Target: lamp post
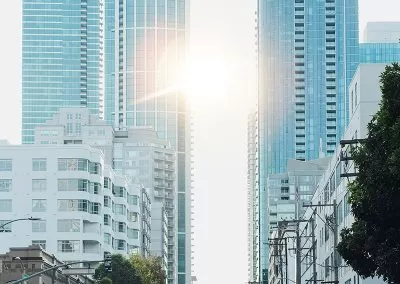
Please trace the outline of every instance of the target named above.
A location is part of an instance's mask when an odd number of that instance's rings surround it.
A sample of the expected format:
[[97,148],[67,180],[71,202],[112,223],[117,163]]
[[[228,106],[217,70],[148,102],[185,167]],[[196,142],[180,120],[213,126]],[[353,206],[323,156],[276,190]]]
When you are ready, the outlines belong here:
[[1,225],[0,226],[0,232],[4,231],[4,227],[9,224],[14,222],[27,220],[30,221],[39,221],[43,219],[39,218],[30,217],[28,218],[21,218],[12,220],[5,223]]

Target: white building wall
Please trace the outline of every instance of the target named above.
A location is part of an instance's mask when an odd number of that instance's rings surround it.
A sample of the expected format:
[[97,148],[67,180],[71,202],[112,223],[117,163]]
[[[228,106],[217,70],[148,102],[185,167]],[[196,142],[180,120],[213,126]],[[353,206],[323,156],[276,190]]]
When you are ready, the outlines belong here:
[[[39,231],[33,228],[39,226],[38,222],[22,221],[12,223],[11,232],[1,232],[0,252],[5,252],[10,247],[26,246],[31,245],[33,241],[45,241],[46,250],[54,254],[59,258],[65,261],[78,260],[98,260],[103,259],[104,252],[127,254],[131,252],[140,251],[140,224],[142,220],[140,206],[139,187],[130,183],[124,178],[115,174],[104,162],[103,152],[85,145],[5,145],[0,147],[0,161],[8,159],[12,160],[12,167],[11,171],[0,170],[0,180],[11,179],[12,188],[8,191],[0,190],[0,204],[1,220],[12,220],[20,218],[35,217],[42,218],[44,223]],[[78,191],[75,186],[68,187],[68,191],[60,191],[60,179],[80,179],[98,184],[97,193],[93,187],[89,186],[87,191]],[[77,170],[74,159],[98,163],[102,170],[96,174],[91,173],[87,170]],[[118,187],[125,188],[127,193],[138,197],[136,204],[129,204],[126,195],[120,198],[113,190],[111,184],[114,184],[114,190]],[[60,229],[60,219],[77,220],[79,225],[71,227],[67,231]],[[78,202],[61,200],[84,200],[97,204],[95,212],[90,213],[90,205],[86,206]],[[76,247],[73,252],[67,252],[69,244],[60,245],[63,240],[76,241]],[[43,159],[41,171],[33,170],[33,159],[37,158]],[[39,189],[33,189],[33,180],[44,180],[45,187]],[[59,165],[59,159],[72,159],[67,164],[67,170],[60,170]],[[105,214],[111,215],[109,225],[105,225],[104,218]],[[4,200],[11,200],[13,206],[9,209],[4,204]],[[111,181],[107,189],[104,184],[105,177]],[[105,206],[105,196],[109,197],[109,207]],[[123,222],[121,233],[116,222]],[[124,209],[118,212],[116,205],[122,205]],[[40,200],[44,206],[33,206]],[[128,230],[132,230],[138,234],[129,234]],[[117,247],[120,239],[123,246]],[[109,240],[104,237],[108,232]],[[83,211],[78,211],[80,207]]]
[[[39,144],[86,144],[102,150],[105,158],[105,163],[110,164],[117,173],[125,176],[134,182],[142,185],[147,188],[152,203],[161,202],[165,206],[168,223],[168,274],[171,278],[176,272],[177,249],[176,224],[177,209],[175,205],[177,200],[176,159],[176,154],[167,141],[159,138],[156,132],[147,127],[141,127],[114,131],[112,127],[88,112],[87,108],[63,108],[54,118],[37,128],[35,135],[35,141]],[[151,224],[151,230],[157,234],[160,230],[157,224]],[[190,216],[186,216],[187,228],[190,228]],[[190,255],[191,246],[187,246],[187,255]],[[190,202],[185,204],[190,208]],[[159,251],[160,256],[163,251]]]
[[[342,139],[347,140],[365,138],[367,134],[366,127],[379,107],[379,103],[381,95],[379,88],[379,76],[384,70],[385,64],[361,64],[357,70],[349,87],[349,105],[352,105],[349,124]],[[353,162],[349,161],[348,165],[340,161],[340,157],[341,151],[347,152],[347,145],[343,149],[339,145],[326,170],[318,184],[312,200],[312,204],[333,204],[335,200],[337,204],[338,220],[338,233],[345,227],[350,227],[354,219],[350,211],[350,206],[347,201],[348,197],[347,183],[355,178],[340,178],[341,173],[354,172]],[[316,211],[320,218],[316,217],[316,225],[315,232],[317,244],[317,279],[325,281],[334,281],[333,250],[333,233],[331,229],[325,225],[326,217],[334,213],[331,205],[325,207],[317,207]],[[384,283],[379,279],[363,279],[356,274],[351,268],[346,266],[343,260],[339,259],[339,284]],[[311,268],[303,272],[302,283],[306,283],[307,280],[312,278],[312,270]],[[306,247],[311,245],[310,237],[302,237],[302,245]],[[312,210],[308,209],[302,219],[308,220],[311,216]],[[310,227],[305,231],[306,235],[310,235]],[[305,228],[305,223],[302,223],[301,230]],[[304,261],[310,261],[310,258],[305,258]],[[303,263],[303,270],[306,264]]]

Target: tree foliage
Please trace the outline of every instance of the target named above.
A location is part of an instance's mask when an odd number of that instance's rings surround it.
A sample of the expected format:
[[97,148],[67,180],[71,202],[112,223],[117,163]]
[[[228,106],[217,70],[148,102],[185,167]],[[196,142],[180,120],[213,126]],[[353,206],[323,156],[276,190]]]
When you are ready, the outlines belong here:
[[400,153],[400,67],[397,63],[386,67],[380,78],[382,97],[379,109],[368,125],[368,136],[364,142],[351,153],[359,172],[357,177],[348,187],[350,195],[349,200],[355,221],[350,228],[345,228],[341,233],[341,240],[338,246],[338,251],[346,262],[359,274],[363,277],[379,276],[389,283],[400,283]]
[[155,257],[144,258],[139,255],[135,254],[130,257],[130,262],[135,268],[138,272],[142,280],[142,284],[166,284],[166,276],[162,266],[161,258]]
[[99,281],[97,282],[100,284],[112,284],[112,280],[110,278],[106,277],[103,278]]
[[112,282],[110,283],[123,284],[143,284],[137,270],[131,264],[129,260],[125,258],[121,255],[112,255],[111,260],[112,273],[105,270],[104,264],[102,264],[96,269],[94,277],[99,283],[103,283],[104,278],[109,278]]

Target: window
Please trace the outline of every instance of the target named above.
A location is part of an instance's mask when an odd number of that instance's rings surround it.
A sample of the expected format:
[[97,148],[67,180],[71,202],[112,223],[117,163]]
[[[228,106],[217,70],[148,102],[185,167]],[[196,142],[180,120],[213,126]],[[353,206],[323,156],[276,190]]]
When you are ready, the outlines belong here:
[[355,84],[354,93],[354,107],[356,107],[358,103],[358,93],[357,95],[358,91],[358,83]]
[[72,136],[73,132],[73,124],[72,122],[68,122],[66,126],[67,130],[67,136]]
[[119,204],[115,204],[115,213],[121,215],[125,215],[126,213],[126,209],[125,205]]
[[33,233],[42,232],[46,232],[46,221],[44,220],[41,220],[37,221],[32,221],[32,231]]
[[46,241],[44,240],[32,240],[32,245],[36,246],[36,245],[41,247],[41,248],[45,250],[46,248]]
[[338,224],[339,225],[342,223],[343,219],[343,201],[340,201],[337,207],[338,207],[337,210],[337,216],[338,214],[337,218]]
[[59,219],[57,223],[58,231],[59,232],[80,232],[80,220],[76,219]]
[[128,210],[128,221],[133,222],[137,222],[138,220],[138,213],[136,212],[129,212]]
[[138,205],[138,196],[136,195],[132,195],[128,194],[127,197],[127,201],[129,205]]
[[111,198],[108,196],[104,196],[104,207],[110,207],[111,205]]
[[68,253],[79,252],[80,250],[80,241],[76,240],[59,240],[58,243],[58,252]]
[[109,244],[110,246],[111,242],[111,235],[108,233],[104,233],[104,243]]
[[12,223],[6,224],[8,225],[3,226],[3,225],[11,221],[9,220],[0,220],[0,226],[2,226],[4,227],[2,227],[0,229],[0,233],[5,232],[11,232],[12,230]]
[[134,229],[128,228],[128,238],[133,239],[138,239],[139,235],[139,234],[138,230]]
[[12,160],[10,159],[0,159],[0,171],[12,171]]
[[47,190],[47,181],[44,179],[33,179],[32,182],[32,191],[35,192],[43,192]]
[[0,199],[0,212],[12,212],[12,200],[10,199]]
[[117,240],[117,249],[120,250],[125,250],[125,241],[123,240]]
[[90,173],[93,174],[99,174],[100,176],[101,172],[101,165],[100,163],[90,162]]
[[90,203],[90,213],[93,214],[99,214],[101,206],[99,203],[93,202],[95,203]]
[[110,188],[111,182],[110,178],[106,177],[104,179],[104,188]]
[[118,197],[125,197],[126,189],[124,187],[120,187],[118,186],[116,187],[115,188],[116,193],[115,196]]
[[33,199],[32,202],[32,212],[46,212],[46,207],[47,209],[46,203],[46,199]]
[[87,180],[81,179],[59,179],[58,182],[58,191],[83,191],[87,192],[89,187],[89,183],[91,183]]
[[75,124],[75,129],[76,135],[81,135],[82,126],[80,122],[79,122]]
[[106,226],[110,226],[111,224],[111,216],[107,214],[105,214],[104,217],[104,225]]
[[32,160],[32,171],[46,171],[47,169],[47,160],[44,158],[35,158],[33,159]]
[[126,224],[123,222],[118,222],[118,232],[125,233]]
[[8,192],[12,190],[12,180],[10,179],[0,179],[0,192]]
[[350,208],[349,199],[348,193],[347,192],[344,198],[344,217],[348,216],[350,212]]
[[95,183],[90,183],[90,193],[92,193],[98,195],[100,192],[101,184],[99,183],[93,182]]
[[75,159],[73,158],[69,159],[62,158],[58,159],[58,170],[61,171],[88,171],[88,160],[84,159]]

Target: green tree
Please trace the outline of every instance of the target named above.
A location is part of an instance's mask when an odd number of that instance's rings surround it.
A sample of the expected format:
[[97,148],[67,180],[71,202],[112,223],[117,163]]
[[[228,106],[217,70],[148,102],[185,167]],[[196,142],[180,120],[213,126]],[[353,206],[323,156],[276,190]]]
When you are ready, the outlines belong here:
[[141,284],[143,283],[136,269],[132,265],[130,261],[121,255],[112,255],[111,260],[112,273],[105,270],[104,264],[102,264],[96,269],[94,277],[98,282],[103,280],[106,276],[107,278],[111,279],[111,283],[122,284]]
[[350,228],[345,228],[341,233],[341,240],[338,246],[338,251],[345,261],[359,274],[363,277],[381,277],[389,283],[400,283],[400,158],[400,67],[397,63],[386,67],[380,78],[382,97],[379,109],[368,125],[368,135],[365,141],[351,153],[359,172],[354,181],[350,183],[348,187],[350,194],[349,201],[355,221]]
[[143,284],[166,284],[166,275],[164,270],[163,270],[161,258],[157,257],[144,258],[139,255],[135,254],[129,258],[132,264],[138,272],[142,280]]
[[100,284],[112,284],[112,280],[110,278],[106,277],[103,278],[99,281],[97,282]]

